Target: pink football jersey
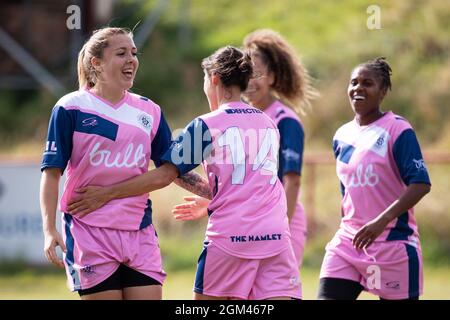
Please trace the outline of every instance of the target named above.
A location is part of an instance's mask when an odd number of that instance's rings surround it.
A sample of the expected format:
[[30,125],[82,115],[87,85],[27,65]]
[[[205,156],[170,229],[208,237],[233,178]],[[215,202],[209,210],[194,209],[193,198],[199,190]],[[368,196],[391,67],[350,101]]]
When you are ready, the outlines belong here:
[[219,248],[232,255],[245,258],[254,258],[258,259],[273,256],[288,248],[290,242],[286,211],[286,198],[283,187],[277,176],[278,165],[279,134],[276,126],[270,118],[261,111],[242,102],[232,102],[221,106],[215,111],[201,116],[192,121],[179,136],[166,154],[162,158],[176,165],[181,175],[198,166],[202,162],[213,193],[213,198],[208,208],[209,218],[206,234],[206,241],[213,241]]
[[[416,183],[431,184],[416,136],[410,124],[403,118],[398,116],[391,112],[386,112],[381,118],[366,126],[359,126],[355,119],[338,129],[333,139],[333,146],[337,161],[336,170],[341,184],[342,200],[341,208],[343,216],[339,233],[352,238],[361,227],[378,216],[388,207],[399,198],[409,184]],[[418,241],[418,230],[412,207],[390,223],[382,234],[377,239],[377,241],[405,240],[413,243]]]
[[[60,201],[60,211],[68,212],[68,201],[76,195],[75,189],[85,186],[108,186],[132,178],[147,171],[151,158],[158,167],[160,157],[170,146],[171,132],[161,112],[160,107],[148,99],[126,91],[123,99],[114,105],[87,90],[80,90],[66,95],[58,101],[53,110],[49,126],[47,143],[42,162],[41,170],[51,167],[61,168],[63,172],[67,167],[67,176],[62,197]],[[81,219],[87,225],[123,230],[139,230],[151,224],[151,203],[147,193],[139,196],[113,200]]]
[[[280,161],[279,166],[278,175],[281,181],[284,174],[291,172],[301,175],[304,144],[304,132],[302,124],[296,113],[290,108],[286,106],[276,99],[275,102],[263,111],[275,122],[280,133],[280,146],[279,157]],[[297,202],[293,218],[290,223],[291,229],[301,230],[302,232],[306,232],[307,228],[307,223],[306,216],[303,205],[299,202]]]

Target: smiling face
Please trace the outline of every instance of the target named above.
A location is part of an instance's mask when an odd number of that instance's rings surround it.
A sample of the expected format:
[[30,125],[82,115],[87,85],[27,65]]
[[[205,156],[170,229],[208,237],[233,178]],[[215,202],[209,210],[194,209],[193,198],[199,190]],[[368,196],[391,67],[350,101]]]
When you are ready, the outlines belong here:
[[118,34],[108,38],[108,46],[103,51],[103,55],[101,59],[93,58],[92,63],[97,70],[100,70],[99,76],[99,80],[103,85],[107,84],[109,86],[114,87],[118,90],[129,90],[133,85],[134,80],[139,64],[137,57],[137,50],[133,40],[129,35],[122,34]]
[[354,69],[351,76],[347,91],[349,97],[350,103],[358,121],[363,125],[369,124],[379,118],[381,114],[380,106],[383,99],[387,92],[387,88],[382,86],[381,80],[374,71],[362,66],[361,66]]
[[252,55],[253,67],[253,76],[250,80],[247,89],[244,93],[244,97],[249,101],[251,105],[255,107],[260,109],[264,109],[268,107],[273,100],[271,94],[271,87],[274,82],[274,78],[273,73],[269,71],[268,67],[258,55]]

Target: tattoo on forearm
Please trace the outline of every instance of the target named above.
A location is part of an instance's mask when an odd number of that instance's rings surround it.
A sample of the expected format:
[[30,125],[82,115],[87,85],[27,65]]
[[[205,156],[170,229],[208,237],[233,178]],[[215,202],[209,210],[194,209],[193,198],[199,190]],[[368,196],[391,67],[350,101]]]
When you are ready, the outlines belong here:
[[189,172],[175,180],[175,183],[181,187],[197,195],[208,199],[212,199],[212,193],[208,182],[204,179],[198,174],[193,172]]

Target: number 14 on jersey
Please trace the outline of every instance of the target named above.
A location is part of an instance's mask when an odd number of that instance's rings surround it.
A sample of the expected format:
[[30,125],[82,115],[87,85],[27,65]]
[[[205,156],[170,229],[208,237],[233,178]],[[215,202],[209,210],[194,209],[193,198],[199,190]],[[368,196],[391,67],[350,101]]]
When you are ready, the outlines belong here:
[[[246,158],[247,158],[245,142],[238,127],[230,127],[218,138],[218,143],[220,147],[227,147],[228,145],[231,155],[231,160],[233,165],[232,180],[233,185],[244,183],[246,172]],[[265,131],[263,140],[258,150],[252,165],[252,171],[260,170],[260,173],[264,175],[270,175],[272,176],[269,183],[272,185],[276,182],[278,166],[278,154],[279,144],[276,132],[276,130],[272,128],[265,129]]]

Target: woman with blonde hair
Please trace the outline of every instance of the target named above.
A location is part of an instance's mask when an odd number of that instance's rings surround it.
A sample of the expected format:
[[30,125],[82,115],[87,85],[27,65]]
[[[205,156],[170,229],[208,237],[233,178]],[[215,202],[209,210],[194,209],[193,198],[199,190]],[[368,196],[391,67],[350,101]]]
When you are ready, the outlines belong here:
[[[42,175],[41,179],[40,198],[45,243],[44,252],[49,261],[66,269],[69,288],[79,293],[82,299],[161,299],[163,282],[166,275],[162,267],[160,250],[156,233],[152,223],[152,203],[144,193],[112,201],[106,206],[94,211],[91,215],[82,217],[69,214],[68,203],[77,193],[78,188],[91,184],[99,186],[113,184],[147,172],[150,158],[158,168],[161,164],[161,157],[171,144],[171,132],[159,106],[147,98],[130,92],[139,64],[132,33],[128,29],[108,27],[95,31],[80,51],[78,61],[79,90],[68,94],[61,98],[53,109],[49,125],[47,142],[41,167]],[[65,169],[67,177],[59,207],[63,213],[62,222],[63,238],[57,230],[55,222],[58,198],[58,186],[60,178]],[[63,251],[63,260],[59,260],[55,249],[59,245]],[[210,192],[208,188],[207,192],[199,193],[207,197]]]

